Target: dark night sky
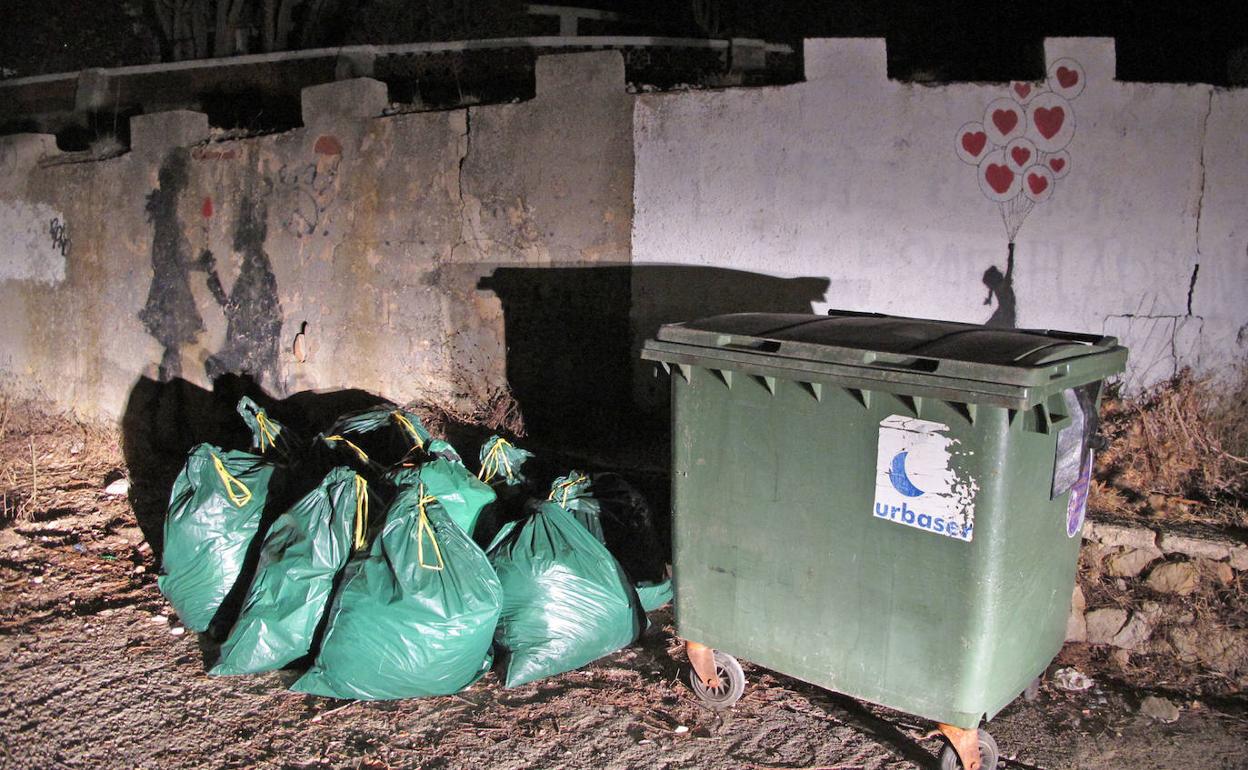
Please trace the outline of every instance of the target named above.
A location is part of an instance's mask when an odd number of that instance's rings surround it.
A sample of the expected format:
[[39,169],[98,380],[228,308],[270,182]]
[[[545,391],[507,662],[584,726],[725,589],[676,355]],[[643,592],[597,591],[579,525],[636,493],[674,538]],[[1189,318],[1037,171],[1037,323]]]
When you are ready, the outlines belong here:
[[[711,29],[697,23],[691,0],[573,0],[567,4],[618,11],[629,20],[613,29],[591,32],[762,37],[774,41],[796,41],[803,37],[884,36],[888,39],[890,73],[893,77],[944,80],[1002,80],[1039,77],[1043,68],[1041,40],[1046,36],[1111,36],[1117,39],[1119,78],[1126,80],[1228,83],[1228,61],[1234,51],[1248,46],[1248,25],[1242,20],[1244,0],[1162,2],[1135,0],[1055,0],[975,2],[896,0],[719,0],[719,22]],[[96,0],[0,0],[0,65],[19,76],[152,61],[157,47],[147,26],[143,0],[100,3]],[[352,35],[350,12],[319,43],[334,46]],[[450,8],[494,7],[514,0],[440,0]],[[481,36],[537,33],[538,29],[499,30],[498,25],[486,25]],[[341,0],[344,5],[392,2],[399,0]]]

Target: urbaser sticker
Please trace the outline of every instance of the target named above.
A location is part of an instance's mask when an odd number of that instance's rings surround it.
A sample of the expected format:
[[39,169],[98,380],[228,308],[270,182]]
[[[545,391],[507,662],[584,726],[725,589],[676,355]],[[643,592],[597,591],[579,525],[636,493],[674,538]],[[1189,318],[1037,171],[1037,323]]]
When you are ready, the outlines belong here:
[[973,539],[974,505],[979,484],[967,474],[960,472],[954,460],[958,441],[948,436],[949,427],[945,424],[894,414],[880,422],[873,514],[875,518],[968,542]]

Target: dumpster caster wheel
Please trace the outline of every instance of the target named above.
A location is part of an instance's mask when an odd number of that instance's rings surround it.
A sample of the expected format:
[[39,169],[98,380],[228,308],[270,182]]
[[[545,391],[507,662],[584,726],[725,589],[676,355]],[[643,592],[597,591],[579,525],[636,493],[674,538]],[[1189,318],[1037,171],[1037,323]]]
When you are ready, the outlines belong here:
[[742,667],[733,656],[715,650],[714,657],[716,674],[720,681],[718,687],[712,687],[703,682],[695,670],[690,669],[689,680],[693,691],[705,705],[714,710],[727,709],[737,702],[744,693],[746,681]]
[[[980,729],[978,733],[978,742],[981,759],[981,765],[980,770],[995,770],[998,762],[999,750],[995,740],[986,730]],[[963,770],[963,765],[957,753],[951,744],[946,744],[940,756],[940,770]]]

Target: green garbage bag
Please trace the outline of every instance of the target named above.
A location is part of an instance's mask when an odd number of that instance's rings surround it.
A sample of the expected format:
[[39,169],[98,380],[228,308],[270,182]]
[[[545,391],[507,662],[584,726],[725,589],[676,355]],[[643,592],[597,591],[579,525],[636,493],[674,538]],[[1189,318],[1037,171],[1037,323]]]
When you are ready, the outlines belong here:
[[[552,484],[548,499],[566,510],[617,558],[630,578],[635,574],[626,564],[637,563],[638,549],[651,553],[657,553],[657,543],[653,543],[653,537],[645,538],[635,531],[637,526],[626,529],[619,520],[624,519],[614,497],[608,500],[610,507],[596,497],[595,482],[579,471],[571,471],[568,475],[557,478]],[[647,612],[658,608],[671,601],[673,596],[671,579],[659,581],[642,581],[634,584],[642,609]],[[604,529],[604,517],[614,526],[610,535]],[[618,479],[614,474],[604,474],[604,478]],[[608,491],[615,490],[614,486],[608,485]],[[649,524],[648,515],[644,523]],[[626,562],[628,556],[634,557]],[[639,503],[644,507],[644,500]]]
[[492,487],[478,479],[460,463],[440,457],[413,468],[403,468],[390,476],[397,487],[424,485],[427,495],[435,498],[453,521],[472,537],[476,528],[478,518],[485,507],[494,502],[497,496]]
[[580,667],[626,646],[636,639],[646,622],[636,594],[621,567],[601,543],[556,502],[547,501],[525,521],[506,523],[487,552],[502,584],[505,600],[495,639],[499,651],[503,683],[509,688]]
[[659,582],[642,582],[634,584],[640,605],[645,612],[653,611],[671,602],[673,598],[673,586],[670,578]]
[[256,573],[239,616],[221,648],[219,661],[209,674],[228,675],[255,673],[281,668],[309,653],[318,627],[333,590],[334,580],[355,548],[364,548],[370,507],[370,491],[366,480],[350,468],[340,467],[331,471],[319,485],[274,522],[264,540]]
[[392,699],[451,694],[471,685],[492,666],[491,646],[503,599],[502,588],[484,553],[450,517],[438,502],[418,485],[402,488],[391,505],[383,531],[374,541],[368,554],[351,560],[331,606],[327,626],[314,666],[294,684],[291,690],[332,697],[359,699]]
[[158,578],[159,589],[170,602],[187,628],[199,632],[206,631],[226,599],[240,582],[246,584],[250,578],[245,567],[255,563],[249,556],[249,548],[260,531],[274,465],[251,453],[224,450],[209,444],[200,444],[191,450],[186,463],[174,483],[164,527],[162,574]]
[[253,434],[251,450],[255,453],[266,456],[273,455],[285,462],[293,462],[297,457],[298,447],[301,442],[287,427],[268,416],[267,412],[256,404],[251,398],[243,396],[238,403],[236,410]]
[[326,434],[325,440],[334,445],[345,446],[351,450],[348,456],[354,456],[383,469],[393,468],[411,460],[430,443],[431,435],[416,414],[390,404],[351,413],[340,417]]
[[532,457],[532,453],[520,448],[498,435],[494,435],[483,444],[479,454],[480,464],[479,478],[486,483],[493,484],[501,481],[508,486],[518,485],[526,481],[520,469],[526,460]]
[[577,520],[601,543],[607,544],[601,521],[601,509],[598,502],[591,494],[592,482],[588,476],[578,471],[572,470],[568,475],[556,478],[552,484],[548,499],[557,503]]

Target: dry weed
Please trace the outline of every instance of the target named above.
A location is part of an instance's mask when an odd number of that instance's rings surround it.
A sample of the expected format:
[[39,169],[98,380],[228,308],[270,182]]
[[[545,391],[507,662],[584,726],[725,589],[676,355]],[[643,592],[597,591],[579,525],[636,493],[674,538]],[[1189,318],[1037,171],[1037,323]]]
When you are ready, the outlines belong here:
[[120,474],[123,465],[118,434],[115,429],[84,423],[68,414],[51,412],[32,402],[6,400],[3,415],[7,431],[0,433],[0,518],[0,525],[25,522],[65,511],[89,511],[98,507],[98,496],[107,476]]
[[1097,459],[1097,480],[1090,503],[1094,512],[1115,515],[1147,515],[1160,518],[1245,526],[1244,502],[1248,502],[1248,460],[1241,455],[1248,433],[1248,376],[1232,394],[1218,391],[1214,385],[1184,369],[1175,377],[1133,397],[1122,397],[1113,391],[1102,404],[1102,432],[1109,444]]
[[490,430],[503,432],[522,438],[526,435],[523,417],[517,402],[508,386],[504,385],[491,390],[484,399],[476,400],[467,409],[449,405],[433,405],[415,402],[404,407],[418,414],[429,430],[436,435],[445,436],[447,424],[455,423],[486,428]]

